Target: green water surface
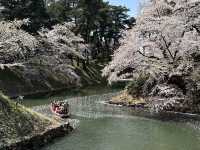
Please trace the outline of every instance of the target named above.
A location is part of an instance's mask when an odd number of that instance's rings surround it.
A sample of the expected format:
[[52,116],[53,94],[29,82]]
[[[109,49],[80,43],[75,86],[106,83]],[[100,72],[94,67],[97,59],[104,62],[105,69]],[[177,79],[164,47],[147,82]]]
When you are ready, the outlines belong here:
[[105,105],[103,102],[110,99],[111,95],[102,93],[114,92],[111,90],[102,89],[98,88],[94,88],[87,91],[88,95],[99,94],[94,96],[85,96],[77,98],[76,96],[82,96],[82,94],[72,95],[68,96],[68,94],[61,95],[48,98],[34,99],[29,99],[25,102],[27,106],[33,106],[42,104],[49,103],[50,99],[54,98],[61,99],[68,99],[70,106],[70,110],[72,114],[72,118],[75,118],[80,120],[79,126],[74,132],[67,136],[56,140],[45,147],[41,150],[200,150],[200,130],[198,129],[198,125],[194,125],[192,121],[186,122],[162,121],[140,117],[132,116],[130,110],[123,108],[110,105]]
[[92,119],[84,118],[80,118],[80,127],[73,133],[69,136],[67,136],[58,140],[44,148],[43,150],[200,150],[200,133],[182,124],[163,122],[158,121],[139,118],[135,117],[131,118],[116,118],[104,117],[106,118]]

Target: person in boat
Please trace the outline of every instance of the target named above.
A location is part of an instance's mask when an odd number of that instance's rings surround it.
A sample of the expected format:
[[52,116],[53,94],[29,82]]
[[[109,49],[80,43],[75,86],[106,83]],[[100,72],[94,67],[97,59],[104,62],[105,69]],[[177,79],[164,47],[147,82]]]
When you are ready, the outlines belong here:
[[60,105],[60,113],[64,114],[68,114],[69,108],[69,104],[64,102],[61,102]]
[[69,112],[69,104],[68,103],[64,103],[63,106],[64,110],[63,110],[65,114],[68,114]]
[[57,113],[62,114],[66,114],[70,111],[68,110],[69,108],[69,104],[64,102],[60,102],[59,100],[59,102],[53,101],[52,104],[52,110]]

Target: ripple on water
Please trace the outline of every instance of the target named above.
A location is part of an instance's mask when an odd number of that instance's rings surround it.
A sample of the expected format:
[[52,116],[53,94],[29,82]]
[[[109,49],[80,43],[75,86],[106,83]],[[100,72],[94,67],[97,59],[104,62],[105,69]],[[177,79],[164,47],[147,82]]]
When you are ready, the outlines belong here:
[[100,95],[72,98],[67,100],[70,105],[70,111],[75,119],[79,119],[80,126],[70,135],[55,141],[42,150],[199,150],[200,148],[200,128],[199,122],[187,121],[173,122],[175,121],[164,121],[149,119],[141,117],[131,116],[129,111],[126,109],[118,107],[114,107],[110,105],[104,105],[103,101],[108,101],[115,93]]

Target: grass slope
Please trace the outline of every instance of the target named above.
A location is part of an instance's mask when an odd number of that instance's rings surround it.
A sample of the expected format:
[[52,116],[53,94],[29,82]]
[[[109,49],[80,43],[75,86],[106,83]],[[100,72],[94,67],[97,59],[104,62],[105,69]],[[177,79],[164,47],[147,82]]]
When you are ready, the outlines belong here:
[[39,114],[20,105],[16,106],[16,104],[8,99],[8,98],[1,93],[0,94],[0,147],[4,144],[12,143],[16,140],[24,137],[34,135],[43,132],[49,127],[56,123],[48,118],[45,117],[40,114]]

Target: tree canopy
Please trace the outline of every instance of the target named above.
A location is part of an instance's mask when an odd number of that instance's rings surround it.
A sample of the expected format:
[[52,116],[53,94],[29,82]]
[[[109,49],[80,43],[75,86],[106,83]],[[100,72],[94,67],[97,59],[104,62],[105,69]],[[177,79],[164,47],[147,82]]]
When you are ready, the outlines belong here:
[[[134,84],[130,85],[132,92],[135,88],[139,89],[140,96],[149,97],[148,102],[152,102],[152,108],[159,111],[164,110],[171,111],[171,110],[187,112],[194,112],[199,110],[195,108],[200,102],[199,96],[200,86],[199,70],[200,62],[200,31],[199,20],[200,4],[199,0],[188,1],[176,0],[167,1],[165,0],[153,0],[148,5],[144,7],[140,16],[138,16],[136,26],[132,29],[125,32],[125,37],[121,42],[121,46],[114,52],[113,59],[103,70],[103,75],[108,77],[110,83],[116,82],[122,80],[132,80]],[[134,82],[138,80],[140,82]]]
[[36,33],[42,27],[48,25],[49,28],[58,23],[72,22],[76,25],[73,30],[76,35],[80,34],[84,38],[85,42],[91,44],[92,48],[92,57],[96,59],[97,58],[110,58],[110,56],[113,52],[113,50],[119,46],[119,40],[121,37],[122,33],[121,31],[127,27],[125,25],[131,26],[135,21],[132,17],[129,21],[129,16],[127,15],[128,9],[122,6],[114,6],[102,0],[39,0],[0,0],[0,5],[4,7],[2,13],[4,20],[8,20],[23,19],[29,18],[30,21],[28,25],[24,27],[28,32]]
[[24,19],[29,18],[30,20],[30,24],[28,30],[35,32],[41,27],[45,24],[45,22],[48,18],[48,13],[47,15],[45,5],[43,0],[0,0],[0,5],[4,7],[3,11],[2,9],[3,18],[6,20],[11,20],[11,21],[15,19]]
[[59,1],[50,2],[48,7],[48,11],[51,17],[59,22],[68,21],[73,21],[75,24],[74,32],[77,34],[81,34],[87,43],[91,43],[93,45],[93,49],[92,54],[94,58],[99,57],[109,57],[112,52],[113,48],[119,45],[119,41],[118,41],[121,36],[121,31],[126,23],[128,19],[128,14],[127,16],[128,9],[124,7],[120,6],[114,6],[109,4],[109,3],[102,0],[80,0],[82,1],[74,0],[61,0]]

